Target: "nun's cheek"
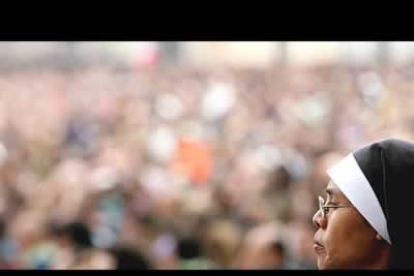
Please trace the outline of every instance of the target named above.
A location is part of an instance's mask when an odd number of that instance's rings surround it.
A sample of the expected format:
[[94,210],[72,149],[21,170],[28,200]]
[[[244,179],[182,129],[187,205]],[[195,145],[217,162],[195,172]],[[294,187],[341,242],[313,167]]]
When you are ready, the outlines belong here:
[[335,244],[335,245],[331,247],[327,247],[324,253],[319,256],[318,257],[318,267],[320,267],[320,269],[328,270],[335,269],[347,269],[347,268],[352,266],[352,253],[351,255],[347,254],[349,253],[348,248],[344,247],[346,246],[342,244]]
[[318,268],[322,270],[331,269],[335,269],[335,260],[331,258],[333,257],[325,251],[324,252],[317,255],[317,262]]

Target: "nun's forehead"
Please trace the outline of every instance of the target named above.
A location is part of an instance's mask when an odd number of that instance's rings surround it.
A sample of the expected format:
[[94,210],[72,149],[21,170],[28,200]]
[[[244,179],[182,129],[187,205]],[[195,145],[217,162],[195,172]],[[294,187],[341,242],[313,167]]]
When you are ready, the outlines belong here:
[[334,198],[342,199],[347,200],[345,201],[350,203],[350,202],[343,192],[339,189],[337,185],[331,180],[326,187],[325,192],[330,195],[336,197]]
[[325,190],[327,193],[331,193],[331,192],[336,195],[337,194],[342,194],[341,190],[338,187],[335,183],[331,180],[326,187]]

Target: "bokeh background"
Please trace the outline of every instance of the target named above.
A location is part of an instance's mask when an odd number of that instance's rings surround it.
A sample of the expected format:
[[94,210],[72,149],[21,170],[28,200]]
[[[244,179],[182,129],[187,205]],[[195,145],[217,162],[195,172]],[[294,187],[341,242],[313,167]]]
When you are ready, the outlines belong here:
[[414,132],[414,69],[414,44],[410,42],[173,42],[0,42],[0,268],[9,269],[315,269],[312,216],[317,210],[317,198],[328,182],[325,170],[344,155],[368,142],[390,136],[412,140]]

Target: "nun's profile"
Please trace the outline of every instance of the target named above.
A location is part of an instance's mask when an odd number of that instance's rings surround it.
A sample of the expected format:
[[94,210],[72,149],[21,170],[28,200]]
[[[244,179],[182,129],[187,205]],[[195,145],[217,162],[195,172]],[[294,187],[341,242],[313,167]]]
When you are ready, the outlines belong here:
[[312,220],[318,229],[315,235],[314,244],[319,269],[414,269],[414,147],[414,143],[393,139],[388,139],[370,144],[350,154],[327,171],[331,180],[326,189],[326,198],[319,197],[319,210]]

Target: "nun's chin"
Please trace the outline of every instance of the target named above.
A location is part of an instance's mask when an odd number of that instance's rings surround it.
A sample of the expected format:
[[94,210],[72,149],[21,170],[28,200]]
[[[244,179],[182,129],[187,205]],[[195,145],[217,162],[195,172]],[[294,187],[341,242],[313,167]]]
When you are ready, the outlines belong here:
[[326,270],[325,265],[326,254],[322,253],[318,253],[317,256],[317,266],[319,270],[324,270],[325,268]]

